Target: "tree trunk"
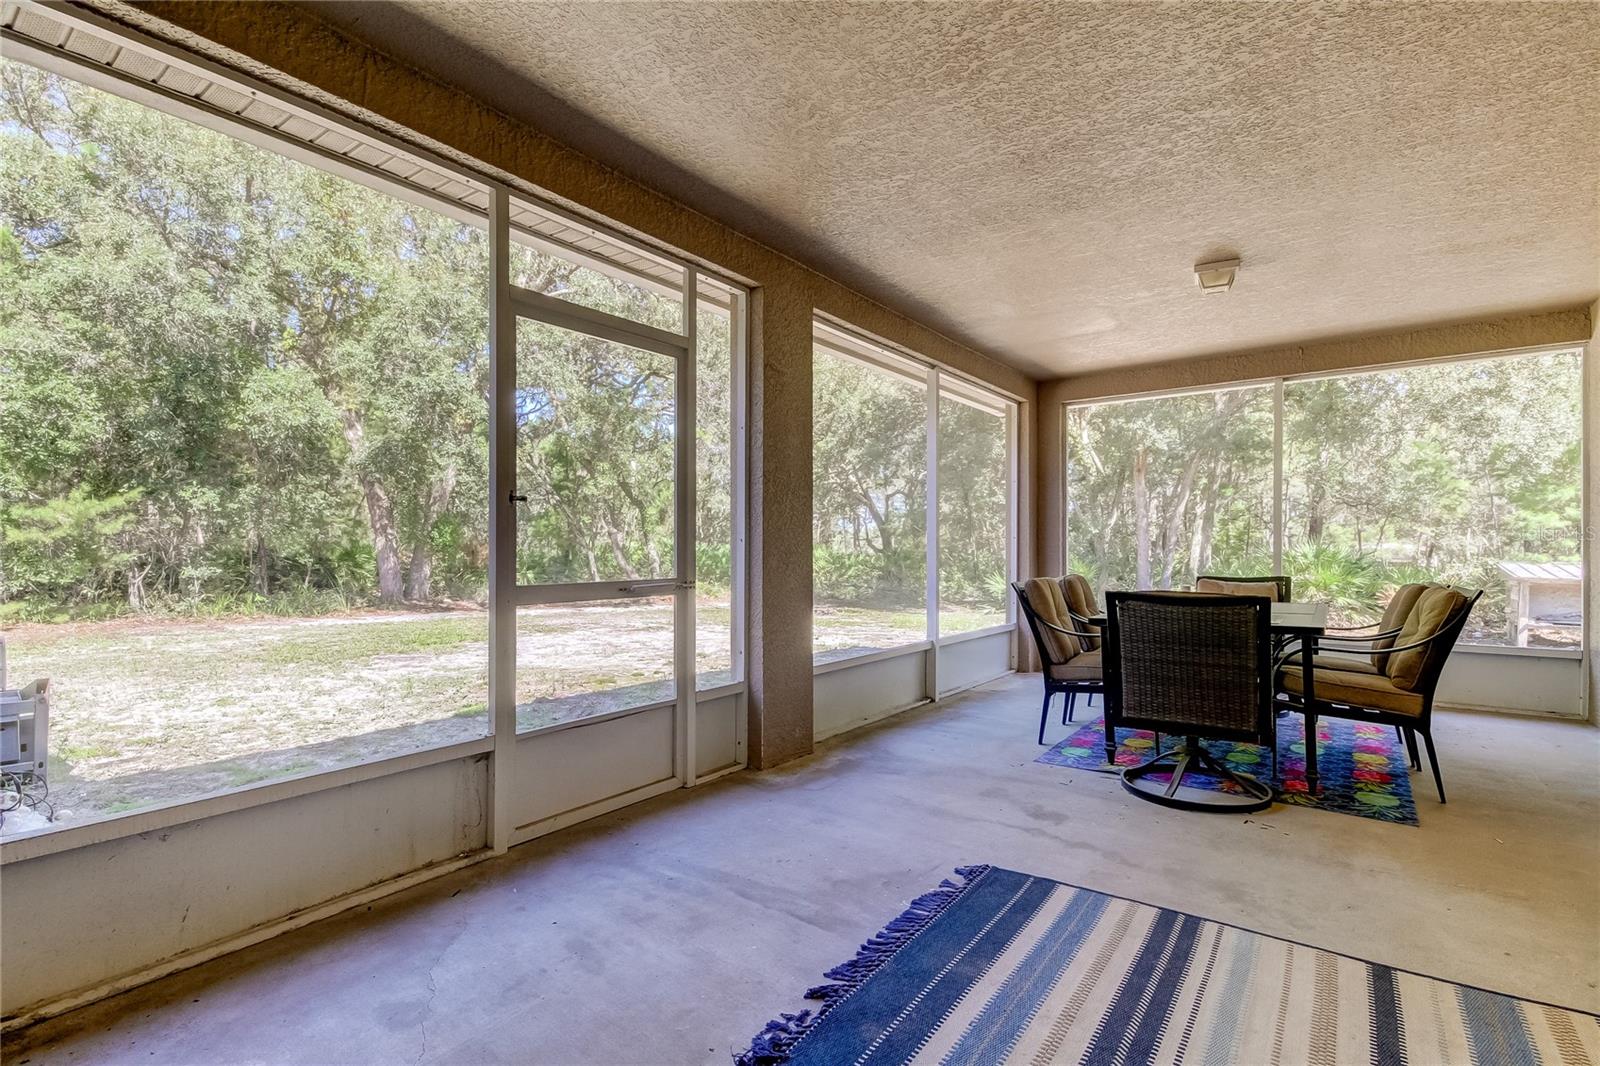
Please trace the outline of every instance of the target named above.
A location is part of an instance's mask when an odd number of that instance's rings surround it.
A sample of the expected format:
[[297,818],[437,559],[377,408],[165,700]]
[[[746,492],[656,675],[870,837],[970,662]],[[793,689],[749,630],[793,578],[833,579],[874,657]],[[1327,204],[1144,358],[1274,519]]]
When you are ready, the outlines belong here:
[[1196,544],[1197,552],[1194,569],[1196,576],[1209,570],[1211,566],[1215,525],[1221,491],[1231,483],[1231,474],[1226,478],[1220,475],[1214,467],[1202,517],[1199,525]]
[[1170,589],[1178,553],[1182,529],[1193,487],[1196,472],[1202,456],[1196,451],[1187,463],[1170,508],[1163,536],[1163,553],[1164,557],[1161,588]]
[[1213,479],[1209,477],[1202,485],[1202,490],[1195,500],[1195,520],[1192,524],[1189,537],[1187,570],[1189,574],[1196,577],[1201,573],[1200,564],[1202,530],[1207,518],[1209,491]]
[[408,602],[425,601],[430,598],[432,567],[431,546],[425,534],[419,531],[414,540],[405,582],[404,597]]
[[[864,502],[870,517],[879,534],[879,554],[886,556],[890,555],[893,549],[893,539],[886,520],[868,491],[864,490],[858,490],[858,497]],[[868,538],[868,548],[872,547],[870,538]]]
[[629,560],[627,556],[620,532],[613,524],[608,521],[605,524],[605,532],[615,561],[628,580],[637,580],[640,576]]
[[650,578],[659,578],[663,576],[663,568],[661,556],[654,540],[650,534],[651,522],[650,508],[639,495],[624,485],[619,487],[637,515],[650,569]]
[[[369,472],[362,472],[358,478],[366,506],[370,530],[374,547],[378,582],[378,599],[384,603],[401,602],[405,591],[395,528],[392,502],[380,479]],[[355,462],[363,462],[364,422],[358,412],[348,410],[343,413],[344,432]]]
[[264,538],[258,531],[253,535],[252,566],[252,583],[255,591],[263,597],[270,593],[270,563],[269,552]]
[[1307,540],[1314,544],[1321,541],[1324,527],[1323,506],[1325,494],[1323,473],[1327,464],[1327,452],[1324,448],[1320,453],[1308,486],[1307,516],[1306,521]]
[[[194,554],[198,557],[203,551],[206,545],[206,540],[204,524],[200,522],[194,522],[192,531],[193,541],[195,550]],[[191,572],[190,581],[190,595],[192,599],[199,600],[203,593],[202,581],[198,572]]]
[[1147,456],[1145,449],[1141,447],[1135,452],[1132,489],[1134,513],[1134,530],[1136,557],[1136,587],[1147,590],[1150,586],[1149,502],[1146,480]]
[[456,482],[456,465],[450,462],[440,477],[432,483],[420,522],[414,536],[405,587],[405,598],[409,601],[424,601],[430,599],[432,575],[431,528],[448,504]]
[[404,586],[394,521],[392,502],[380,481],[370,474],[363,474],[359,479],[365,500],[375,552],[379,601],[385,603],[398,603],[404,598]]
[[1109,582],[1111,547],[1114,532],[1122,513],[1120,506],[1112,511],[1101,527],[1097,562],[1095,587],[1103,593]]
[[151,568],[151,564],[146,564],[142,567],[131,565],[126,569],[127,589],[127,598],[129,607],[136,611],[143,611],[148,603],[144,584],[147,574]]

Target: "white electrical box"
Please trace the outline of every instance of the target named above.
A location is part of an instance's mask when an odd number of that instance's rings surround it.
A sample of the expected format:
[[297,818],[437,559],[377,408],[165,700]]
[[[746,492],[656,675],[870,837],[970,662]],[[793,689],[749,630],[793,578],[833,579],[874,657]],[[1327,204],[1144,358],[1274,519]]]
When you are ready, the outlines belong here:
[[0,690],[0,772],[31,775],[42,778],[46,774],[48,743],[48,680],[37,680],[19,689]]

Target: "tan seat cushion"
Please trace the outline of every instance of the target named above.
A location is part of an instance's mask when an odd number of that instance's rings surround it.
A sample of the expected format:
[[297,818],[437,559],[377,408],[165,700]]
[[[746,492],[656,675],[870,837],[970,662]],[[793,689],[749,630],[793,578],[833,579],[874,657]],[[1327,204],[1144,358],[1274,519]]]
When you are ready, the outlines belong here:
[[1195,586],[1195,592],[1234,595],[1248,595],[1264,597],[1274,602],[1278,601],[1278,586],[1276,582],[1229,581],[1213,578],[1199,578]]
[[1377,674],[1381,672],[1373,664],[1371,655],[1356,653],[1320,652],[1314,656],[1314,662],[1319,675],[1325,670],[1337,670],[1356,673]]
[[[1395,642],[1395,647],[1402,647],[1434,636],[1468,600],[1462,593],[1446,586],[1430,586],[1418,596]],[[1449,651],[1442,640],[1428,645],[1387,655],[1386,674],[1396,688],[1409,691],[1415,688],[1426,667],[1442,661]]]
[[[1030,606],[1042,621],[1069,630],[1076,628],[1069,616],[1059,580],[1044,578],[1030,578],[1025,585],[1025,592]],[[1041,636],[1050,652],[1050,658],[1059,663],[1064,663],[1075,657],[1083,650],[1075,636],[1060,632],[1041,625]]]
[[[1424,706],[1421,694],[1397,689],[1387,676],[1368,672],[1317,669],[1315,673],[1315,694],[1317,702],[1328,701],[1378,709],[1419,717]],[[1300,667],[1286,665],[1281,674],[1282,689],[1294,695],[1303,695],[1303,680]]]
[[[1313,657],[1319,676],[1323,671],[1336,670],[1357,673],[1378,674],[1379,672],[1374,666],[1369,655],[1363,653],[1341,652],[1319,652]],[[1286,664],[1298,666],[1300,662],[1298,656],[1288,660]]]
[[[1091,585],[1082,575],[1070,574],[1061,579],[1061,586],[1067,606],[1078,615],[1086,618],[1099,613]],[[1075,620],[1072,628],[1097,634],[1100,628]],[[1091,649],[1100,647],[1100,637],[1096,635],[1083,641]]]
[[1065,664],[1054,665],[1049,668],[1049,676],[1057,680],[1080,681],[1099,681],[1103,680],[1102,667],[1102,649],[1097,648],[1077,655]]

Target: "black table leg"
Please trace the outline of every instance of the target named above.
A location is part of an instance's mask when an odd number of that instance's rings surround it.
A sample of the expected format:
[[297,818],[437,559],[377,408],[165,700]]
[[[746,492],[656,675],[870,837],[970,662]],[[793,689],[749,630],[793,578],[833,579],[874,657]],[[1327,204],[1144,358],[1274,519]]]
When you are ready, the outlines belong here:
[[1305,748],[1306,776],[1308,792],[1315,794],[1318,787],[1317,742],[1314,666],[1314,659],[1318,642],[1316,633],[1306,633],[1302,640],[1302,665],[1305,732]]

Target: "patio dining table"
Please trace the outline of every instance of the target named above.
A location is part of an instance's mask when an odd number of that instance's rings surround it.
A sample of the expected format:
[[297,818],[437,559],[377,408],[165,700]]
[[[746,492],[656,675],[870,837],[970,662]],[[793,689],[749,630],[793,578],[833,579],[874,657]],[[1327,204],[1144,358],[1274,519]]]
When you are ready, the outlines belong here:
[[[1315,692],[1314,659],[1320,638],[1326,635],[1328,608],[1325,604],[1299,602],[1273,602],[1271,606],[1270,626],[1275,645],[1292,639],[1300,644],[1303,667],[1304,706],[1314,706]],[[1306,773],[1307,787],[1314,792],[1318,784],[1317,756],[1315,738],[1308,735],[1305,746]],[[1104,628],[1107,622],[1105,614],[1095,614],[1085,619],[1089,624]]]

